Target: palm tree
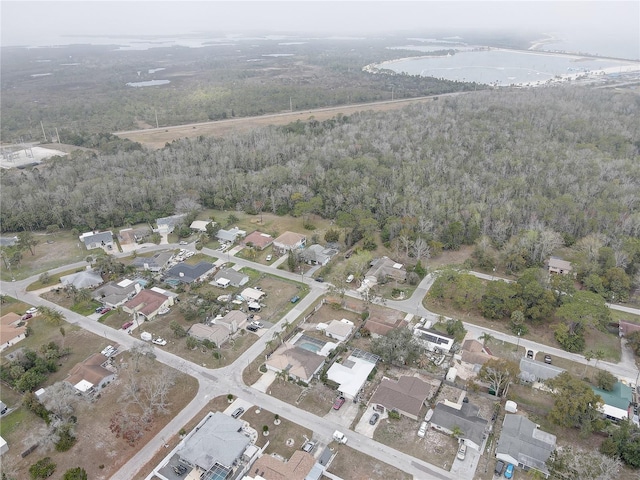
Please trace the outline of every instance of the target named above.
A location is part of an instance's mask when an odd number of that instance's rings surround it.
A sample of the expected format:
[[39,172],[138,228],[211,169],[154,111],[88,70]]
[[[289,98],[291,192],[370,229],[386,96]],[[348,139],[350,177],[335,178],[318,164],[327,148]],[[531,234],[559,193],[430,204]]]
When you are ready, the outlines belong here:
[[56,326],[60,326],[65,319],[62,313],[52,308],[48,307],[39,307],[38,310],[40,314],[44,321],[52,325]]
[[585,364],[585,371],[583,375],[584,376],[586,376],[588,367],[588,364],[595,355],[595,353],[591,350],[587,350],[583,355],[586,361],[588,362],[586,366]]
[[605,356],[605,352],[601,349],[599,349],[594,352],[593,356],[596,360],[595,366],[597,369],[597,365],[598,361],[603,360]]
[[483,347],[487,345],[487,343],[490,343],[494,338],[492,335],[486,332],[479,337],[479,340],[481,340],[483,344]]
[[83,289],[76,290],[74,293],[74,301],[77,303],[84,303],[89,302],[92,298],[91,292],[90,290],[86,288],[81,288]]

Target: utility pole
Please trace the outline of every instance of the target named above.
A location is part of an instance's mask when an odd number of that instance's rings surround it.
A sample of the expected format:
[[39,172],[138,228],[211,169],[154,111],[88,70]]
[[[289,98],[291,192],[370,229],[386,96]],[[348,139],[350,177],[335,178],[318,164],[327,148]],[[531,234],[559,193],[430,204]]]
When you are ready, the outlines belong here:
[[45,144],[47,142],[47,138],[45,132],[42,120],[41,122],[41,126],[44,139]]
[[59,134],[57,128],[58,127],[55,127],[56,135],[56,139],[58,144],[62,143],[60,141],[60,139]]
[[157,110],[155,109],[154,108],[156,123],[156,128],[159,128],[158,118],[157,114]]
[[293,111],[292,104],[292,97],[290,97],[290,109],[291,113]]

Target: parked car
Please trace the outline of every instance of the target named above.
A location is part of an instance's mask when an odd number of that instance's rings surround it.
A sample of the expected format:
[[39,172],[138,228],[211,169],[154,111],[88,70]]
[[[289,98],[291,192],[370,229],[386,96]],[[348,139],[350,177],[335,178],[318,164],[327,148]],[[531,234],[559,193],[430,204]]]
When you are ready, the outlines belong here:
[[37,313],[37,308],[35,307],[31,307],[24,313],[29,314],[33,314]]
[[110,307],[105,307],[99,312],[101,315],[106,313],[112,310],[111,309]]
[[180,241],[179,244],[180,245],[187,245],[188,243],[189,242],[182,240],[184,241]]
[[334,401],[333,408],[335,410],[339,410],[346,400],[345,397],[341,396]]
[[271,254],[270,254],[266,256],[266,261],[269,262],[271,261],[273,257],[272,256]]
[[318,277],[316,277],[315,280],[316,281],[321,283],[324,282],[324,278],[320,276]]
[[132,321],[128,321],[122,325],[122,329],[125,330],[126,330],[132,326],[133,324],[133,322]]
[[245,328],[249,331],[255,332],[259,330],[259,327],[255,326],[257,325],[250,324]]
[[514,469],[514,465],[512,464],[508,464],[506,469],[504,473],[504,477],[508,479],[510,479],[513,477]]
[[32,314],[28,313],[26,314],[24,314],[21,318],[22,321],[25,321],[32,318],[33,316]]
[[550,364],[552,363],[552,359],[550,355],[548,355],[548,354],[544,356],[544,361],[546,364]]
[[420,438],[424,438],[426,434],[428,423],[428,422],[424,421],[426,422],[422,422],[420,426],[417,434]]
[[300,297],[296,295],[297,296],[292,297],[291,299],[291,303],[295,303],[300,300]]
[[494,471],[494,474],[497,476],[501,476],[503,472],[505,465],[505,464],[502,460],[498,460],[496,463]]
[[160,337],[159,337],[155,339],[154,338],[153,343],[157,345],[164,346],[167,344],[167,341]]
[[457,454],[457,458],[460,460],[464,460],[466,455],[466,450],[467,448],[465,443],[461,443],[458,450]]
[[231,416],[236,419],[244,413],[244,408],[240,407],[233,412]]
[[374,412],[369,421],[370,426],[371,425],[375,425],[379,418],[379,414]]
[[351,283],[354,279],[354,275],[350,274],[351,275],[348,275],[346,279],[346,283]]
[[528,350],[526,354],[527,358],[533,359],[534,357],[534,352],[532,350]]
[[310,453],[315,448],[316,444],[316,443],[312,441],[308,441],[303,445],[302,450],[308,453]]
[[101,311],[104,307],[105,306],[100,306],[95,309],[95,313],[101,313]]
[[254,321],[250,324],[258,328],[264,328],[264,324],[261,322],[257,321]]

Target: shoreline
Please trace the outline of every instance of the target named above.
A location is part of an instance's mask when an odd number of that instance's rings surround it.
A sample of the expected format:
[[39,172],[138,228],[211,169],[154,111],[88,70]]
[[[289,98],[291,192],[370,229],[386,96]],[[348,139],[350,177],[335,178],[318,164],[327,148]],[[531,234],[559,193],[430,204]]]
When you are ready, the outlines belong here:
[[[533,82],[521,82],[505,84],[486,83],[486,85],[497,87],[533,87],[559,83],[576,80],[580,78],[593,78],[618,73],[627,73],[640,72],[640,62],[632,60],[558,52],[553,52],[533,49],[543,43],[543,39],[539,39],[529,50],[522,50],[494,47],[480,46],[475,50],[464,52],[483,51],[497,51],[527,55],[549,56],[569,58],[576,62],[590,60],[595,60],[623,62],[627,64],[589,70],[566,73],[559,73],[552,78]],[[385,66],[394,63],[415,60],[421,60],[433,58],[443,58],[443,55],[421,55],[417,56],[404,57],[366,65],[361,70],[374,74],[387,73],[382,70],[394,71]],[[557,40],[551,35],[546,40]],[[395,75],[401,72],[394,72]]]

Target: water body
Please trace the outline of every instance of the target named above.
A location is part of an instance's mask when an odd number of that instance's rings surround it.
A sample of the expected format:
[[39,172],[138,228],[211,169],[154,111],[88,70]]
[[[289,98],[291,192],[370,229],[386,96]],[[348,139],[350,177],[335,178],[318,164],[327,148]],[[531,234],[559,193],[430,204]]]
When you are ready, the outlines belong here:
[[143,87],[156,86],[168,84],[170,83],[170,80],[149,80],[151,81],[131,82],[127,83],[126,86],[134,87],[138,88]]
[[375,66],[397,72],[439,78],[456,81],[474,82],[501,86],[518,85],[540,85],[556,80],[560,77],[575,77],[581,74],[606,71],[612,73],[628,71],[629,69],[640,70],[640,63],[628,61],[539,52],[491,49],[475,51],[464,51],[448,56],[436,56],[408,58],[385,62]]

